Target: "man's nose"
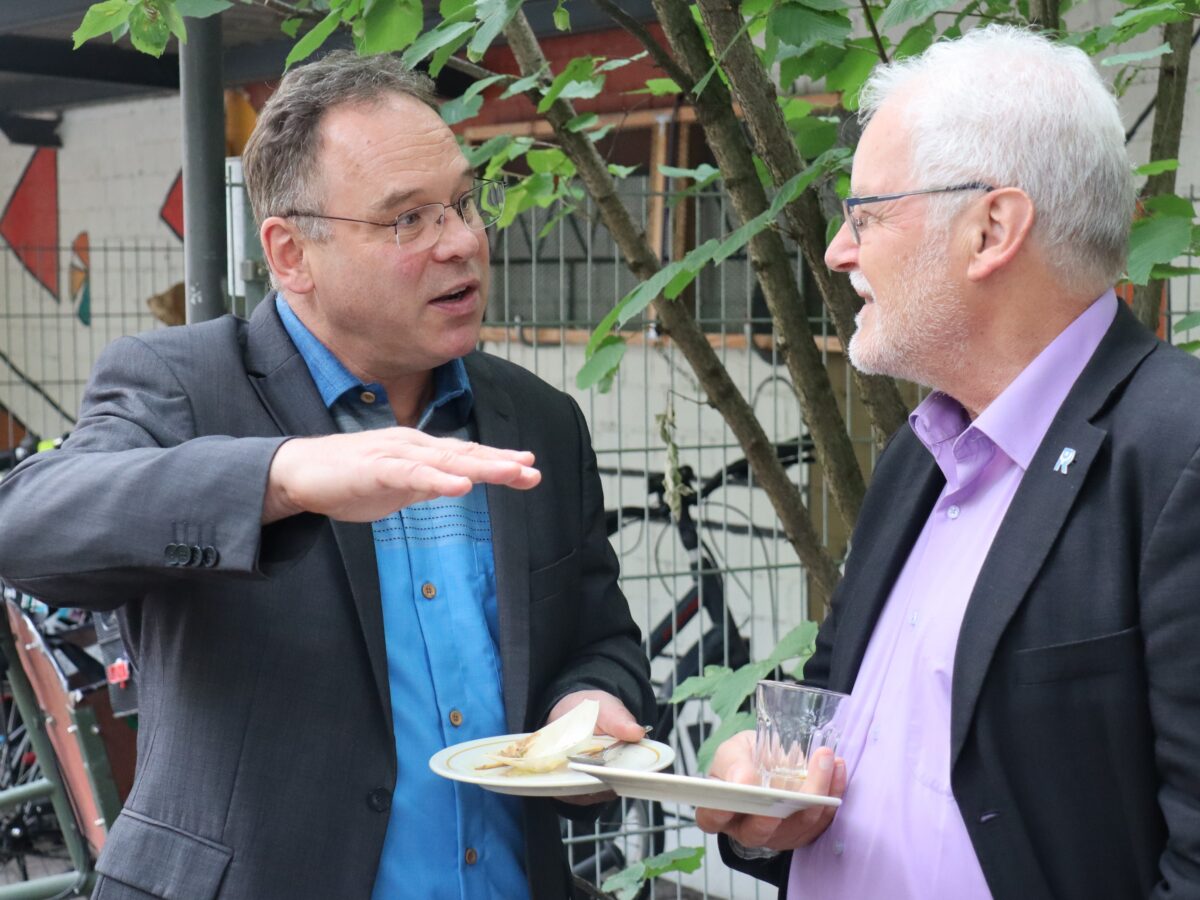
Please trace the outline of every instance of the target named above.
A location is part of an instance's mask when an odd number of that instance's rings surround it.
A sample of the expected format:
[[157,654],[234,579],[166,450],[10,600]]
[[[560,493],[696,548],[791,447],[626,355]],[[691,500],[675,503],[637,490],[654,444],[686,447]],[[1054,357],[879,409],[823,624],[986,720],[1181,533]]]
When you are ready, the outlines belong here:
[[857,266],[858,246],[854,239],[849,223],[844,221],[826,250],[825,257],[825,262],[828,268],[834,271],[847,272]]
[[465,258],[473,257],[479,250],[479,243],[484,237],[484,232],[469,229],[456,208],[448,207],[445,212],[441,232],[434,247],[435,256],[440,259]]

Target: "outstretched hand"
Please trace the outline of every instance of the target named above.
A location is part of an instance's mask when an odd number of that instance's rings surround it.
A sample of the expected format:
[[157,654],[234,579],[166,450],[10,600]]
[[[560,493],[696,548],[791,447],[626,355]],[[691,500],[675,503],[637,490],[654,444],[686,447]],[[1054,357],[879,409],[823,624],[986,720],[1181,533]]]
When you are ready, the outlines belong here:
[[[786,818],[739,814],[720,810],[701,808],[696,809],[696,824],[707,833],[725,833],[743,846],[766,848],[774,850],[789,850],[808,845],[826,830],[834,817],[837,807],[815,806],[794,813]],[[754,757],[755,732],[743,731],[724,742],[718,749],[709,773],[711,777],[734,783],[758,785],[760,780]],[[807,793],[841,797],[844,793],[847,781],[845,761],[836,757],[830,748],[821,748],[813,753],[806,778],[800,790]]]
[[301,512],[317,513],[340,521],[367,522],[378,520],[403,507],[440,496],[463,496],[477,483],[499,484],[519,489],[533,488],[542,479],[531,452],[496,448],[452,438],[438,438],[405,426],[351,433],[288,440],[279,447],[271,463],[262,519],[264,525]]

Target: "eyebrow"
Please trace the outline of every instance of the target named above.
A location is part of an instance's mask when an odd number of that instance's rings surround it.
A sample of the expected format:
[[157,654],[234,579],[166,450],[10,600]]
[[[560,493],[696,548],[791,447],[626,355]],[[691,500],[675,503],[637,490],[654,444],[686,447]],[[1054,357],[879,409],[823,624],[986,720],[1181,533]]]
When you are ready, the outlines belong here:
[[[399,208],[405,203],[420,193],[422,189],[397,190],[393,191],[372,205],[371,209],[380,214],[385,214]],[[475,179],[475,171],[468,166],[464,166],[458,177],[459,183]]]

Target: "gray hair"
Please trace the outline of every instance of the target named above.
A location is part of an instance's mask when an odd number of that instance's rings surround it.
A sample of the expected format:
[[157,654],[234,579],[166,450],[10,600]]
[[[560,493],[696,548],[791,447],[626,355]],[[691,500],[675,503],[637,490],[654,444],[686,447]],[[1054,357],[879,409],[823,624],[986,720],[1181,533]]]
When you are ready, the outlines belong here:
[[[1037,213],[1032,238],[1062,282],[1114,282],[1124,269],[1135,202],[1133,178],[1117,101],[1083,51],[1050,40],[1030,30],[1011,26],[991,26],[933,46],[921,55],[876,68],[860,94],[860,118],[865,122],[891,97],[905,102],[912,135],[913,174],[924,188],[977,181],[1021,188],[1031,199]],[[971,197],[949,195],[935,199],[930,211],[943,223]]]
[[[256,221],[301,210],[319,208],[321,200],[317,161],[321,146],[320,124],[326,111],[345,104],[376,105],[394,93],[410,96],[438,111],[434,84],[428,76],[408,69],[396,56],[380,55],[361,57],[349,50],[337,50],[288,72],[261,112],[242,157],[244,179]],[[317,241],[329,238],[328,223],[308,217],[298,217],[295,222],[304,234]]]

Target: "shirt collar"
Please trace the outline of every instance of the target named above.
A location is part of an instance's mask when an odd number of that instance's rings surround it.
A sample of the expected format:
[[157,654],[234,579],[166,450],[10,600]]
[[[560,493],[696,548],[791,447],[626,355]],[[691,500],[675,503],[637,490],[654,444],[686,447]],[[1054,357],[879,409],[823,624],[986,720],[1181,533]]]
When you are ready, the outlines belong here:
[[[350,391],[358,392],[366,388],[386,399],[386,393],[380,384],[364,385],[303,323],[290,307],[281,293],[275,295],[275,305],[285,329],[303,358],[326,407],[331,407]],[[473,395],[464,363],[461,359],[454,359],[434,369],[434,396],[418,422],[417,428],[425,428],[436,413],[437,417],[449,416],[448,422],[454,426],[465,424],[473,407]]]
[[1040,353],[972,423],[960,403],[943,393],[934,391],[909,416],[910,427],[941,465],[941,446],[948,441],[955,446],[978,439],[972,432],[979,432],[1023,469],[1027,468],[1063,402],[1115,318],[1118,300],[1110,289],[1099,297]]

